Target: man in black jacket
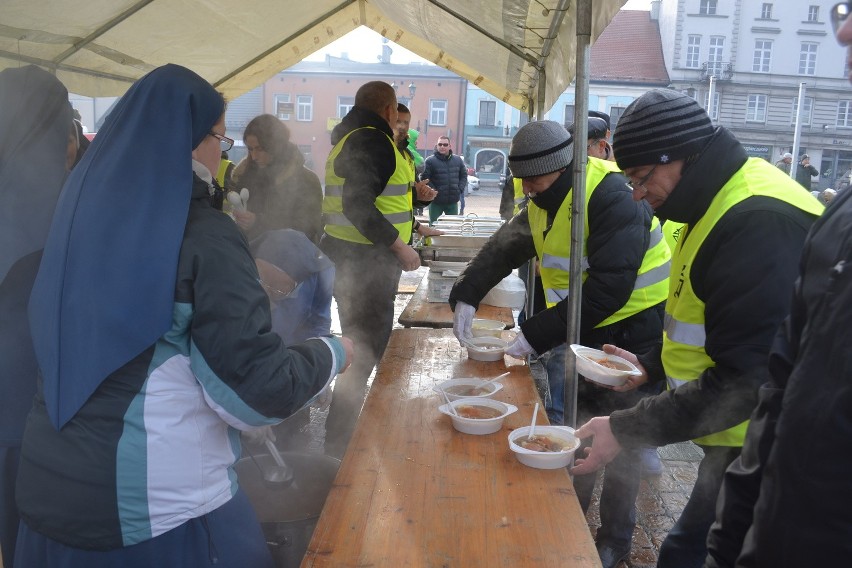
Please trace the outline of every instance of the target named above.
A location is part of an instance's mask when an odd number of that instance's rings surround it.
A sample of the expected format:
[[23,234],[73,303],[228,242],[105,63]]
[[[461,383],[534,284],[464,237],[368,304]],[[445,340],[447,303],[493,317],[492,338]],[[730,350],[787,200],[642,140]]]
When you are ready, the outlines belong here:
[[[742,454],[727,470],[718,502],[716,520],[708,539],[707,568],[796,568],[804,566],[848,566],[852,557],[852,485],[848,482],[852,463],[852,353],[846,347],[852,340],[852,244],[848,227],[852,226],[852,192],[842,192],[815,225],[804,247],[790,315],[777,335],[769,361],[771,381],[761,388]],[[840,44],[852,47],[852,18],[848,18],[850,3],[837,3],[831,15]]]
[[809,154],[803,154],[797,167],[796,172],[796,181],[810,192],[812,185],[812,177],[819,175],[819,171],[810,163]]
[[459,204],[467,185],[467,172],[463,160],[452,152],[449,138],[445,136],[440,136],[435,147],[436,153],[426,158],[423,178],[430,180],[430,184],[438,193],[429,206],[430,226],[442,214],[455,215],[459,214]]
[[393,140],[398,113],[395,92],[389,84],[373,80],[356,91],[354,107],[332,131],[331,140],[334,145],[326,169],[326,186],[323,208],[326,223],[320,247],[335,263],[336,271],[334,292],[343,333],[355,342],[358,354],[345,379],[336,383],[327,424],[326,452],[340,456],[347,445],[362,405],[368,376],[386,348],[393,323],[394,301],[401,270],[412,271],[420,267],[419,254],[407,244],[411,237],[412,221],[409,168]]
[[595,438],[586,458],[579,456],[573,474],[589,474],[623,450],[644,445],[662,445],[694,439],[705,452],[689,502],[661,546],[658,564],[660,568],[700,568],[706,555],[706,536],[715,514],[715,504],[724,470],[739,455],[748,417],[756,405],[758,388],[767,378],[766,359],[774,332],[789,310],[789,288],[795,277],[796,263],[809,228],[823,207],[785,174],[761,159],[749,158],[744,148],[724,127],[714,128],[706,112],[691,98],[674,90],[660,89],[647,92],[626,108],[615,133],[613,146],[618,163],[631,181],[634,199],[645,199],[662,219],[685,223],[673,253],[664,340],[640,357],[612,346],[606,348],[639,364],[646,373],[638,380],[666,381],[669,391],[642,400],[634,407],[590,420],[577,431],[579,438]]
[[[523,126],[514,137],[508,160],[514,177],[523,180],[523,190],[531,202],[493,235],[457,280],[449,300],[455,311],[454,332],[461,341],[471,337],[471,322],[475,308],[488,291],[515,268],[536,255],[541,262],[541,276],[548,307],[525,320],[506,354],[520,358],[532,353],[545,354],[555,348],[560,351],[552,357],[564,357],[567,325],[567,249],[570,239],[573,140],[563,126],[553,121],[538,121]],[[662,304],[667,286],[669,252],[657,222],[652,224],[652,213],[647,204],[633,201],[625,180],[613,163],[591,158],[587,165],[587,230],[580,340],[585,345],[600,348],[603,343],[627,342],[639,350],[649,349],[662,332]],[[639,486],[639,450],[627,452],[607,468],[601,500],[601,526],[597,534],[597,547],[604,566],[614,566],[629,553],[635,518],[635,501]],[[634,404],[641,395],[634,392],[618,393],[584,382],[579,386],[580,410],[585,418]],[[592,475],[574,480],[583,509],[589,506],[596,476]],[[565,377],[552,377],[560,382]]]

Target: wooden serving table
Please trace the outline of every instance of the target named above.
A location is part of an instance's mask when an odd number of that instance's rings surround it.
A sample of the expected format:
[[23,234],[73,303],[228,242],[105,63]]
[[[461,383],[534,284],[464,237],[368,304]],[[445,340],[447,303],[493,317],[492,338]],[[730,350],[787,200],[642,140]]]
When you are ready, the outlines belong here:
[[[350,566],[402,567],[515,567],[542,566],[600,567],[596,549],[566,469],[540,470],[521,465],[509,449],[507,437],[511,430],[530,423],[535,402],[540,402],[527,366],[521,361],[506,356],[503,361],[486,363],[469,360],[449,330],[395,329],[391,337],[345,455],[310,542],[301,567]],[[455,432],[450,419],[436,409],[443,402],[432,386],[446,379],[468,376],[489,378],[510,370],[495,398],[516,405],[520,410],[507,418],[501,431],[484,437]],[[547,424],[545,412],[538,412],[538,423]]]
[[[427,301],[428,283],[428,272],[423,278],[406,306],[397,320],[403,327],[453,328],[453,313],[448,302],[431,302]],[[512,329],[515,325],[515,320],[511,309],[482,304],[481,303],[475,317],[479,318],[499,321],[503,323],[506,329]]]

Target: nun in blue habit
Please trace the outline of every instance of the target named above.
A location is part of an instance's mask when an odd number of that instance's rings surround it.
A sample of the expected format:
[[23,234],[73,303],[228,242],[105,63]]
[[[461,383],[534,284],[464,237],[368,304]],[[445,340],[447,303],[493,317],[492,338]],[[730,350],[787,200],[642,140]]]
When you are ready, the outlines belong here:
[[272,561],[254,513],[232,469],[240,454],[239,432],[276,424],[303,406],[349,362],[349,341],[324,336],[288,348],[270,328],[269,304],[245,239],[231,219],[214,208],[212,173],[218,166],[224,134],[224,100],[209,83],[188,69],[168,64],[144,76],[122,97],[63,188],[29,305],[33,340],[42,378],[24,434],[17,497],[22,519],[16,559],[26,566],[145,567],[270,566]]
[[36,391],[37,365],[27,318],[27,305],[58,196],[66,176],[66,157],[72,124],[72,112],[66,88],[51,74],[34,65],[0,71],[0,210],[0,547],[6,568],[12,568],[19,520],[14,496],[19,454],[26,416]]

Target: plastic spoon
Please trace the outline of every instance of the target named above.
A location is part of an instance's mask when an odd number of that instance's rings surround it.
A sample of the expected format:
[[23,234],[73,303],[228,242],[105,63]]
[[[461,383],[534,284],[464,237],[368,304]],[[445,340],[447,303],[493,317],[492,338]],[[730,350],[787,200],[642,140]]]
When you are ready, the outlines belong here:
[[479,389],[480,388],[497,380],[505,377],[511,374],[509,373],[511,372],[506,372],[502,374],[490,379],[484,381],[479,385]]
[[535,433],[535,429],[536,423],[537,413],[539,409],[539,403],[536,403],[535,406],[531,424],[530,429],[528,435],[528,441],[531,441]]
[[449,409],[455,416],[459,416],[459,415],[449,399],[447,394],[443,389],[439,389],[444,397],[446,402]]

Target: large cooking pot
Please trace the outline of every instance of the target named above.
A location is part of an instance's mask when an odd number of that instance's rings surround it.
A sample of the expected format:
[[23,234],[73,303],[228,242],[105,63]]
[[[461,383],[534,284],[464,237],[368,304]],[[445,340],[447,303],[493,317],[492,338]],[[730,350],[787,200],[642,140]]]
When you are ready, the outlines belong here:
[[274,461],[269,454],[254,455],[255,462],[249,457],[239,460],[235,467],[241,488],[245,491],[254,507],[277,568],[299,567],[306,551],[324,503],[340,465],[340,460],[323,455],[292,452],[282,452],[281,456],[286,464],[294,470],[293,482],[288,485],[265,481],[261,469],[276,466]]

